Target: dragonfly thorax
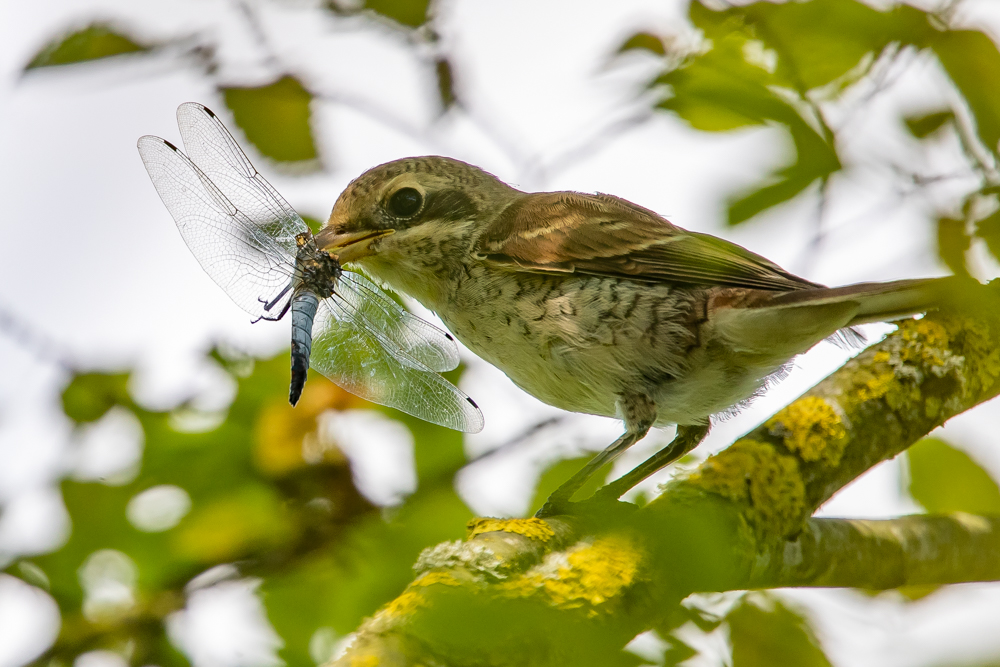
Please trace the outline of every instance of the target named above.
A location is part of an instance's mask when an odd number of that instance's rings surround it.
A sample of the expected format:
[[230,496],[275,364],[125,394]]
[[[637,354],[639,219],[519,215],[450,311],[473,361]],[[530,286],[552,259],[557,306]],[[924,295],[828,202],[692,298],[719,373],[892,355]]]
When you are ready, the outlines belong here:
[[332,295],[337,282],[342,272],[339,262],[327,252],[319,249],[311,233],[307,231],[296,235],[296,241],[297,245],[295,282],[298,289],[307,288],[321,298],[325,298]]

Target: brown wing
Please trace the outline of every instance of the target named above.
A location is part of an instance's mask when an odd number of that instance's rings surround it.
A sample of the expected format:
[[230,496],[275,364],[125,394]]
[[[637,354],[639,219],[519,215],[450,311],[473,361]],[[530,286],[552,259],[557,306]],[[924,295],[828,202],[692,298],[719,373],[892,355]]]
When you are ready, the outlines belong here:
[[768,260],[737,245],[709,235],[690,232],[675,226],[653,212],[616,197],[568,192],[526,194],[502,212],[480,238],[477,251],[489,261],[544,272],[577,272],[655,282],[735,286],[784,291],[819,286],[787,272]]

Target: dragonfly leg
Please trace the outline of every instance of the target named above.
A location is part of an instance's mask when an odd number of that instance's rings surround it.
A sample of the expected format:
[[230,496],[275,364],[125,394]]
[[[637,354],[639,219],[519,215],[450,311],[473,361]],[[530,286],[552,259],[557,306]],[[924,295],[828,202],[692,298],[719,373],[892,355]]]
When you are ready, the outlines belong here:
[[[264,305],[265,311],[269,311],[291,288],[293,284],[289,283],[276,297],[269,302],[266,301],[262,298],[258,297],[258,301]],[[261,320],[274,321],[281,320],[287,313],[291,305],[291,299],[284,306],[281,312],[276,316],[262,315],[252,321],[253,324]]]
[[286,295],[293,285],[290,281],[277,296],[269,302],[265,302],[262,298],[257,298],[260,302],[265,304],[265,310],[268,311],[282,298]]

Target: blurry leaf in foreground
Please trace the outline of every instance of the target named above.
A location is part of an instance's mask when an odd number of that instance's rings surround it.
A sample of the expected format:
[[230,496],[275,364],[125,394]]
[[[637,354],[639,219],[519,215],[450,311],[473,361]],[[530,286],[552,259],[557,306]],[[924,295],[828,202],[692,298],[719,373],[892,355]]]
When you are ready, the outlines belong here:
[[803,617],[785,606],[773,596],[760,594],[749,594],[727,615],[732,653],[732,667],[772,667],[776,665],[786,665],[798,667],[830,667],[830,662],[820,647],[812,631]]
[[651,33],[645,32],[635,33],[619,47],[618,52],[621,53],[632,50],[646,50],[658,55],[662,56],[666,54],[666,50],[663,41],[657,36]]
[[938,438],[924,438],[907,450],[909,469],[909,494],[930,513],[946,513],[960,511],[976,514],[1000,514],[1000,488],[987,472],[966,454]]
[[415,28],[424,24],[427,20],[429,0],[365,0],[365,7],[408,27]]
[[946,124],[954,120],[954,113],[950,110],[945,110],[918,116],[909,116],[904,119],[906,125],[911,134],[918,139],[923,139],[935,132]]
[[37,53],[24,69],[29,70],[37,68],[69,64],[100,59],[122,54],[146,51],[150,50],[129,37],[104,24],[96,23],[67,36],[54,40]]
[[968,233],[966,222],[962,220],[947,218],[940,218],[937,222],[937,239],[939,256],[955,275],[968,276],[969,272],[966,263],[966,254],[971,245],[971,239]]
[[307,171],[317,170],[320,166],[310,123],[310,103],[313,97],[296,78],[286,75],[270,85],[259,87],[231,87],[222,89],[226,104],[232,112],[235,120],[250,142],[264,155],[277,162],[295,166],[296,170]]

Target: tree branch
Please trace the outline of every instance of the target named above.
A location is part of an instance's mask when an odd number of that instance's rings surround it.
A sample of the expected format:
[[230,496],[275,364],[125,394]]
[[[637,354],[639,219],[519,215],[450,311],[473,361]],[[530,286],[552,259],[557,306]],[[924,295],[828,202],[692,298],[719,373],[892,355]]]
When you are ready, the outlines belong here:
[[752,574],[749,588],[765,588],[802,586],[819,587],[855,587],[876,590],[884,590],[913,585],[925,585],[1000,580],[1000,517],[985,517],[962,513],[946,516],[911,516],[888,520],[815,519],[808,521],[805,530],[794,540],[762,552],[760,560],[769,564]]

